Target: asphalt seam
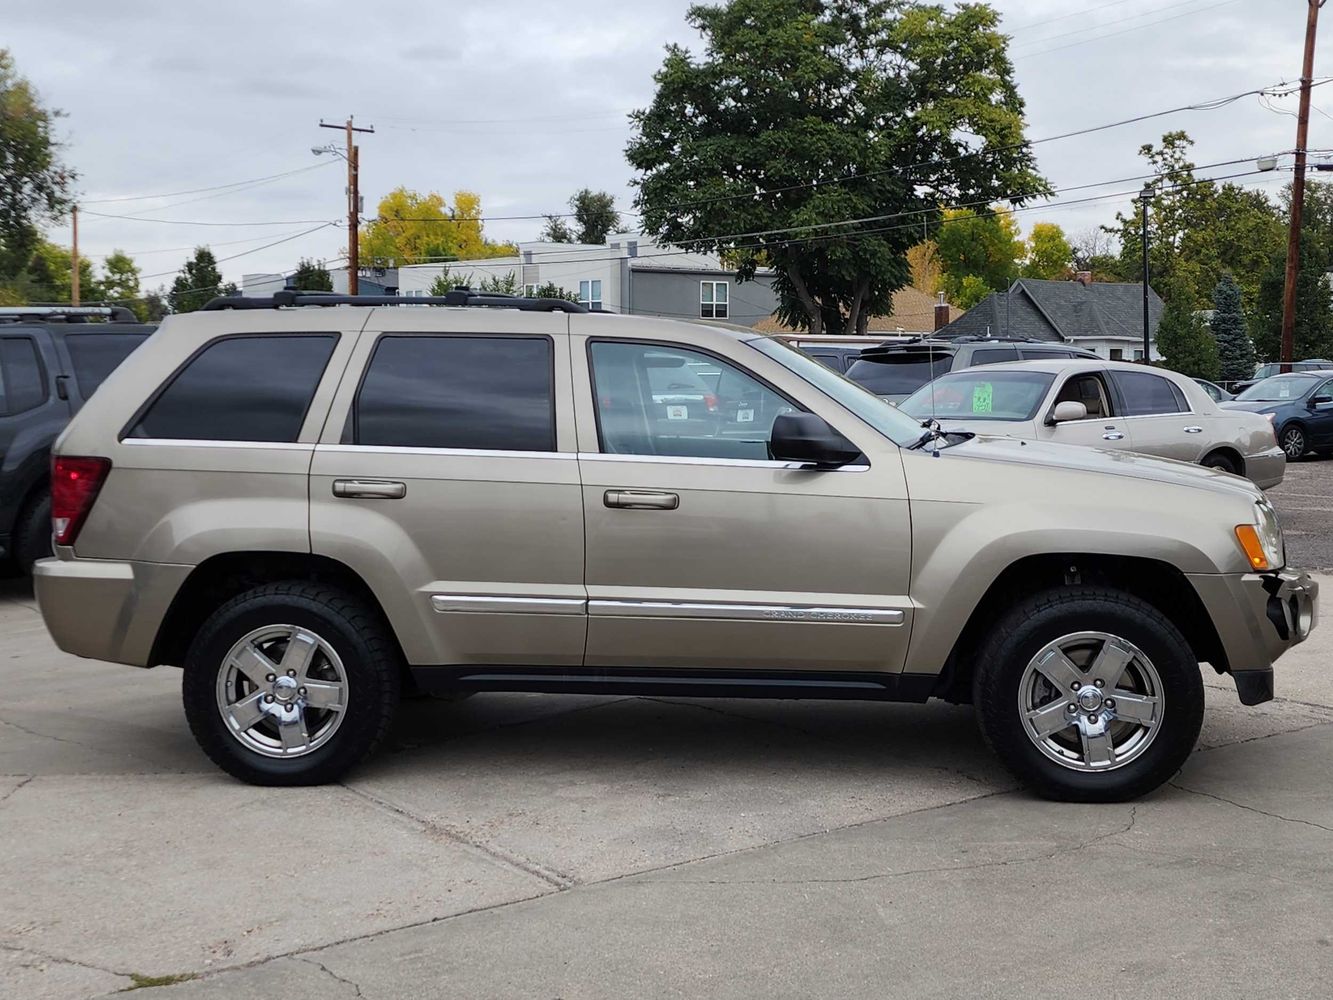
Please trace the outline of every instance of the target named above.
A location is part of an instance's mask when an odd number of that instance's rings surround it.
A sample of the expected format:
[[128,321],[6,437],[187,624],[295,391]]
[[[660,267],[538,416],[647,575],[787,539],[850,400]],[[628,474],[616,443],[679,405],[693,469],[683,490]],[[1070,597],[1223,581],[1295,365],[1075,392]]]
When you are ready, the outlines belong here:
[[133,973],[96,965],[89,962],[57,955],[34,948],[20,945],[12,945],[5,942],[0,942],[0,949],[13,953],[33,955],[48,962],[64,964],[130,980],[133,978]]
[[1288,817],[1239,802],[1216,794],[1187,787],[1175,781],[1168,781],[1168,785],[1181,791],[1215,800],[1243,810],[1255,813],[1270,818],[1289,823],[1309,826],[1333,834],[1333,828],[1311,821],[1298,818]]
[[355,991],[354,995],[358,998],[363,998],[363,993],[360,985],[351,980],[336,974],[325,965],[312,957],[299,957],[295,960],[315,966],[336,981],[352,987]]
[[1333,720],[1328,720],[1266,734],[1246,738],[1225,743],[1198,746],[1194,752],[1196,755],[1222,749],[1289,735],[1333,724]]
[[32,782],[35,776],[29,775],[23,778],[15,787],[11,789],[2,796],[0,796],[0,804],[2,804],[10,798],[21,789]]

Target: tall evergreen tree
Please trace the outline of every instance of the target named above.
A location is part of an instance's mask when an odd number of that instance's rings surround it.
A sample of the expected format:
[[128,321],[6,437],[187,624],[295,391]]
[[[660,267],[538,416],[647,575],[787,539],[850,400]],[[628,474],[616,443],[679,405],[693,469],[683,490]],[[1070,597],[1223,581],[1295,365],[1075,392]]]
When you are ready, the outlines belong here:
[[168,295],[168,302],[173,313],[196,311],[215,297],[236,294],[235,283],[223,283],[214,254],[207,246],[196,247],[194,255],[184,266],[173,282]]
[[1168,296],[1156,334],[1156,347],[1163,357],[1162,364],[1167,368],[1195,378],[1217,380],[1219,367],[1218,347],[1203,319],[1195,312],[1193,300],[1178,283],[1174,293]]
[[332,292],[333,288],[331,276],[323,266],[311,260],[303,258],[299,262],[292,279],[292,288],[303,291]]
[[1228,271],[1218,283],[1213,294],[1214,313],[1210,326],[1217,347],[1219,362],[1219,378],[1223,381],[1234,381],[1251,378],[1255,369],[1255,359],[1254,348],[1248,332],[1244,314],[1241,289]]

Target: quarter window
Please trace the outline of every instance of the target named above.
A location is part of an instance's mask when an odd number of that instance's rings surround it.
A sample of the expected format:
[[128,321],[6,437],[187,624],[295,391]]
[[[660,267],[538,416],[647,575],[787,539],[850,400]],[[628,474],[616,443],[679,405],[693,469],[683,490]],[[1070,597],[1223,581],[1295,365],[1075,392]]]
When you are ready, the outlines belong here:
[[1013,348],[992,348],[973,351],[971,362],[971,366],[981,366],[1016,361],[1018,360],[1018,352]]
[[156,397],[130,431],[129,437],[193,440],[295,442],[317,387],[337,340],[337,335],[270,335],[229,337],[212,342],[186,364]]
[[0,414],[16,414],[33,408],[44,402],[47,397],[46,385],[35,342],[29,337],[11,337],[0,339]]
[[593,310],[600,310],[603,304],[602,293],[602,281],[597,279],[579,281],[579,301]]
[[1137,416],[1189,412],[1183,395],[1172,382],[1163,377],[1146,373],[1130,372],[1114,372],[1113,376],[1125,402],[1124,416]]
[[555,451],[553,346],[547,337],[421,336],[382,336],[378,343],[354,405],[351,443],[376,446],[547,452]]
[[700,318],[727,318],[729,314],[729,283],[725,281],[701,281],[700,286]]
[[694,351],[671,346],[594,341],[590,347],[601,449],[608,454],[769,460],[769,441],[775,417],[798,409],[783,396],[734,366]]
[[86,400],[128,355],[146,339],[146,335],[88,333],[67,335],[64,340],[72,362],[74,376],[81,396]]

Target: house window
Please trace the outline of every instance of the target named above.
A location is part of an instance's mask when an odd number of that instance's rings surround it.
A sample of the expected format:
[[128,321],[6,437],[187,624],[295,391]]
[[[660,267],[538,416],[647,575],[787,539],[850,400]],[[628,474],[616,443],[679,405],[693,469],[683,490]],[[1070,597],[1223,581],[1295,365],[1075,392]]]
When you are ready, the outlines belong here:
[[580,280],[579,287],[579,301],[593,310],[600,310],[602,306],[602,280]]
[[1123,360],[1123,349],[1119,348],[1110,348],[1110,360],[1120,361]]
[[1133,361],[1142,361],[1144,358],[1144,354],[1142,350],[1135,350],[1133,353]]
[[524,284],[523,291],[523,295],[526,297],[538,297],[538,290],[540,286],[534,283]]
[[729,314],[729,283],[725,281],[701,281],[700,286],[700,317],[705,318],[727,318]]

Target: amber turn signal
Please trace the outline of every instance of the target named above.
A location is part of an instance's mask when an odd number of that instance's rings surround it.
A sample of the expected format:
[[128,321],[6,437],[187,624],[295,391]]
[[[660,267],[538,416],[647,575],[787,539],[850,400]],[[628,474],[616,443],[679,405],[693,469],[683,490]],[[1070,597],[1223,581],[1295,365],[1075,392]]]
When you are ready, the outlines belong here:
[[1256,526],[1249,524],[1242,524],[1235,527],[1235,534],[1253,569],[1262,571],[1270,568],[1269,560],[1263,549]]

